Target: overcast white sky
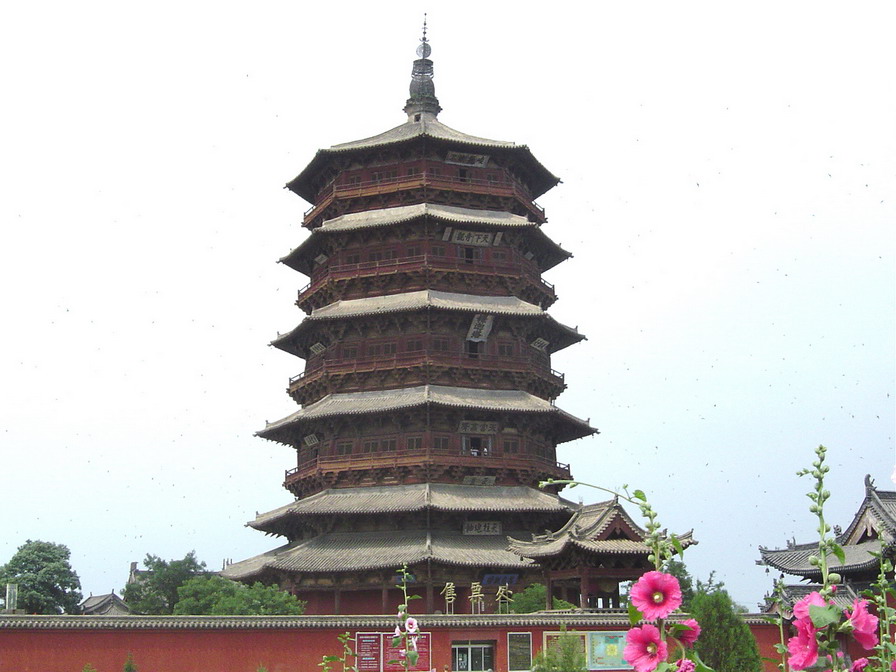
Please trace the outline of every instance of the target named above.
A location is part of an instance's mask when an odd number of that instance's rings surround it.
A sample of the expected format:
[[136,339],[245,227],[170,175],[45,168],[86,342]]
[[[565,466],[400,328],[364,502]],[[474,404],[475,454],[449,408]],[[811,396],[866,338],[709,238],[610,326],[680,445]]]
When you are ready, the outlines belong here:
[[564,182],[540,200],[550,217],[544,231],[576,256],[547,274],[561,296],[551,314],[589,336],[554,359],[570,385],[557,404],[600,428],[601,435],[562,446],[560,456],[583,481],[645,489],[671,530],[693,529],[700,542],[684,559],[701,579],[714,569],[739,601],[753,609],[773,582],[755,563],[759,547],[813,539],[815,522],[807,511],[810,482],[795,476],[820,442],[830,447],[830,521],[846,525],[861,500],[866,472],[886,489],[894,463],[894,306],[896,302],[896,101],[892,3],[664,2],[565,4],[539,2],[214,3],[14,2],[0,18],[0,299],[5,317],[0,352],[0,437],[5,475],[0,522],[0,564],[29,537],[68,544],[86,595],[122,589],[130,562],[150,553],[178,559],[192,548],[216,570],[224,557],[243,559],[279,544],[242,524],[291,498],[279,484],[295,458],[290,449],[253,437],[255,430],[295,409],[284,388],[303,363],[265,344],[301,319],[293,300],[308,279],[275,262],[307,235],[299,224],[307,204],[282,188],[322,147],[372,135],[404,122],[403,108],[423,11],[428,12],[442,122],[471,134],[526,144]]

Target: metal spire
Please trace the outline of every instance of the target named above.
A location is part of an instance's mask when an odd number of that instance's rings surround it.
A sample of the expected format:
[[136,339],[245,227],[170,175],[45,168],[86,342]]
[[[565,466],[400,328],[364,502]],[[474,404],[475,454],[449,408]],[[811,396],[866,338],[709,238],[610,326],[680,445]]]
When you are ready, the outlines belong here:
[[409,116],[409,121],[421,121],[424,113],[435,117],[441,110],[435,91],[433,80],[434,75],[433,62],[428,58],[431,53],[431,48],[427,35],[427,25],[426,14],[424,14],[422,37],[416,51],[418,58],[413,63],[410,87],[410,97],[407,102],[404,110]]

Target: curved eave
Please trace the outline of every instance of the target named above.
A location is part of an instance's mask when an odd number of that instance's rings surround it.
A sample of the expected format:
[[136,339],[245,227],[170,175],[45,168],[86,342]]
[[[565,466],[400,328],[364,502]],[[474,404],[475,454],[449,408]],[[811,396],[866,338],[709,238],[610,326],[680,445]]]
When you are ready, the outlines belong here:
[[261,577],[270,572],[299,573],[309,575],[331,575],[337,573],[391,569],[405,565],[411,566],[426,562],[442,565],[519,570],[531,567],[533,563],[508,551],[504,537],[464,535],[457,532],[428,532],[424,530],[405,531],[355,532],[351,533],[326,533],[304,540],[292,542],[255,557],[228,566],[220,573],[226,578],[243,581]]
[[409,223],[423,219],[428,219],[447,224],[510,230],[521,229],[533,237],[541,252],[538,258],[542,272],[549,270],[572,256],[543,232],[538,224],[522,216],[508,213],[451,206],[422,203],[415,205],[352,213],[327,220],[319,227],[312,230],[308,238],[277,261],[299,272],[310,276],[317,251],[326,236],[342,234]]
[[411,388],[366,392],[331,394],[280,420],[267,424],[265,428],[255,433],[260,437],[291,445],[289,438],[304,427],[328,417],[366,416],[392,412],[404,409],[423,408],[429,405],[483,412],[545,414],[556,422],[557,442],[561,443],[598,433],[587,422],[561,410],[546,400],[519,390],[493,390],[430,385],[424,385]]
[[[818,553],[818,544],[803,544],[789,549],[768,549],[760,547],[761,559],[758,563],[776,569],[784,573],[809,579],[821,579],[820,569],[810,564],[809,558]],[[879,543],[869,542],[860,544],[842,546],[845,556],[846,563],[839,564],[837,558],[832,555],[829,559],[829,570],[847,576],[852,573],[876,572],[879,565],[879,559],[870,553],[879,552],[883,549]]]
[[438,143],[449,147],[476,152],[487,151],[493,156],[511,158],[528,167],[531,177],[532,198],[538,198],[561,181],[538,161],[526,145],[517,145],[511,142],[494,141],[464,134],[433,120],[426,124],[408,122],[376,136],[365,139],[318,150],[309,164],[294,178],[284,186],[312,204],[317,194],[312,186],[313,176],[322,171],[330,161],[353,153],[360,154],[386,147],[393,147],[422,141]]
[[486,512],[498,514],[513,512],[526,512],[534,514],[555,514],[568,513],[576,509],[574,504],[556,495],[525,486],[481,486],[435,483],[369,486],[329,489],[292,502],[266,513],[259,514],[247,526],[272,534],[283,535],[301,525],[301,521],[342,516],[379,516],[422,512],[427,510],[452,513]]
[[421,290],[408,293],[338,301],[315,310],[298,325],[288,332],[277,336],[269,345],[301,358],[307,358],[307,339],[303,337],[318,324],[346,320],[356,320],[388,314],[408,313],[426,310],[463,312],[521,319],[532,318],[543,321],[547,332],[552,333],[550,353],[556,352],[587,338],[576,329],[558,322],[540,307],[513,297],[497,297],[459,294],[432,290]]

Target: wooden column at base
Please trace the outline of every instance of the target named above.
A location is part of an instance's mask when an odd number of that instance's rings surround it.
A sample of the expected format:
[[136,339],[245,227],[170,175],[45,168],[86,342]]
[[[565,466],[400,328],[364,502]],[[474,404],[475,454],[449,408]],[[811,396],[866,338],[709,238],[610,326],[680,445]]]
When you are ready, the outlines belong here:
[[333,608],[334,615],[340,615],[340,598],[341,592],[338,587],[334,589],[334,610]]
[[388,585],[384,585],[382,588],[382,597],[381,614],[388,614]]

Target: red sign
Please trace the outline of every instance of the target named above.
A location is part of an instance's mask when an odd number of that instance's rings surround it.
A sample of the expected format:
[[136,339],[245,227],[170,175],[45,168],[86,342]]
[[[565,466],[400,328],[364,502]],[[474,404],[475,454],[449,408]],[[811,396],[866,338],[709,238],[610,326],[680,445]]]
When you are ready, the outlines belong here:
[[382,654],[381,637],[380,633],[357,633],[355,639],[355,643],[356,665],[359,672],[380,672],[382,661]]
[[[383,663],[383,672],[404,672],[403,659],[400,653],[401,645],[397,647],[392,647],[392,640],[395,633],[382,634],[383,650],[384,650]],[[430,633],[419,633],[417,637],[417,650],[419,657],[416,665],[408,668],[410,670],[431,670],[430,657]],[[390,661],[397,661],[390,664]]]

